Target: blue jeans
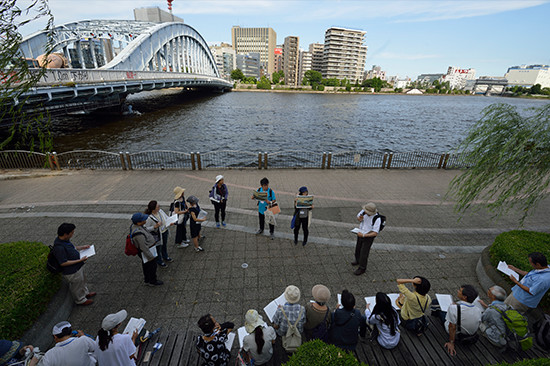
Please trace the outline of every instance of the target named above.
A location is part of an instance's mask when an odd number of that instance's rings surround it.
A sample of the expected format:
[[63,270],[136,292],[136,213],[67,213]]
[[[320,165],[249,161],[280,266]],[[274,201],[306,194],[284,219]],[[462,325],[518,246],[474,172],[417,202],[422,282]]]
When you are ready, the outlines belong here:
[[161,240],[162,244],[158,245],[157,248],[158,255],[157,258],[157,263],[160,264],[164,263],[164,262],[168,257],[167,248],[167,244],[169,232],[167,229],[165,232],[161,234]]

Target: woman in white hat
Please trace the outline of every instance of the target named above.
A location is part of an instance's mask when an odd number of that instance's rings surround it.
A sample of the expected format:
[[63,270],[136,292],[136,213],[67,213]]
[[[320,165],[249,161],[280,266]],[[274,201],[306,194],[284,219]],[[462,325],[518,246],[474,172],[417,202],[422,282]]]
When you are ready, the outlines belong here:
[[138,335],[137,328],[133,333],[131,337],[129,334],[120,334],[118,329],[122,322],[126,319],[127,315],[126,310],[122,310],[114,314],[109,314],[103,319],[101,328],[98,333],[96,340],[98,347],[97,351],[95,352],[97,359],[99,365],[136,366],[135,357],[136,349],[135,342]]
[[254,365],[269,365],[273,355],[273,345],[276,339],[276,334],[274,328],[266,324],[256,310],[250,308],[245,315],[245,329],[249,334],[243,338],[243,348],[246,353],[247,351],[248,356],[254,360]]
[[209,197],[214,206],[215,210],[215,215],[216,227],[219,228],[220,226],[220,211],[221,213],[221,223],[225,228],[226,224],[225,222],[226,210],[226,205],[228,197],[228,191],[227,187],[224,183],[224,177],[225,176],[221,175],[216,176],[215,184],[210,192]]

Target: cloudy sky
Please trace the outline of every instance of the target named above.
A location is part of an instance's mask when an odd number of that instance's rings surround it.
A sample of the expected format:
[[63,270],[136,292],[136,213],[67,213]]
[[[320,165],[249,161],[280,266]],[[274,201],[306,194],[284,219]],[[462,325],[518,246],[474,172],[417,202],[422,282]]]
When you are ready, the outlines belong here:
[[[448,66],[477,69],[476,76],[503,76],[509,66],[525,64],[550,64],[550,43],[548,39],[548,23],[550,19],[550,0],[457,0],[451,1],[429,0],[386,1],[370,0],[301,0],[297,1],[277,0],[211,0],[193,1],[173,0],[173,13],[200,32],[209,44],[223,42],[231,43],[230,28],[235,25],[243,27],[272,27],[277,34],[277,43],[282,44],[285,37],[291,35],[300,37],[300,47],[306,50],[311,42],[324,42],[324,33],[331,25],[367,31],[365,42],[368,47],[367,69],[379,64],[390,75],[408,76],[414,79],[421,73],[445,73]],[[156,6],[167,11],[167,2],[154,0],[49,0],[56,24],[82,19],[133,19],[133,8]],[[22,35],[26,35],[41,28],[40,21],[21,28]],[[27,1],[19,0],[21,6]]]

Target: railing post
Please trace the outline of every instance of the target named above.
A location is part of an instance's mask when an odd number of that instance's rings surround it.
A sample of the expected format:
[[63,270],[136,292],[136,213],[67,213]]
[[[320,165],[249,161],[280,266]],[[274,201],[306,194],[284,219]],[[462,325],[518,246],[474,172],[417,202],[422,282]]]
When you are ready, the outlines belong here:
[[322,157],[321,165],[321,169],[325,169],[326,159],[326,152],[323,152]]
[[330,152],[328,153],[327,162],[327,169],[330,169],[331,168],[332,152]]
[[133,166],[132,165],[130,156],[129,152],[126,152],[125,155],[126,155],[127,165],[128,170],[133,170]]
[[262,156],[261,152],[258,152],[258,169],[261,170],[262,168]]
[[124,154],[123,152],[119,152],[120,161],[121,161],[122,170],[127,170],[126,166],[125,157],[124,159]]
[[437,168],[437,169],[441,169],[444,159],[445,155],[444,153],[442,154],[441,154]]
[[52,160],[52,156],[50,152],[47,152],[46,155],[48,165],[52,171],[53,169],[54,171],[54,166]]
[[195,155],[195,153],[193,152],[190,153],[191,157],[191,162],[192,170],[196,170]]
[[197,162],[198,170],[202,170],[202,166],[201,161],[200,152],[197,152],[196,154],[197,158]]
[[60,168],[58,157],[56,152],[53,152],[53,162],[55,166],[56,170],[61,170],[61,166]]
[[264,169],[268,169],[268,153],[266,152],[264,152]]
[[445,157],[442,167],[443,169],[447,169],[446,168],[450,155],[451,154],[447,153],[446,152]]
[[388,159],[386,168],[389,169],[391,168],[391,164],[393,156],[393,152],[391,152],[390,154],[389,152],[389,157]]
[[382,169],[386,168],[386,164],[388,159],[388,153],[386,153],[388,152],[384,153],[382,165]]

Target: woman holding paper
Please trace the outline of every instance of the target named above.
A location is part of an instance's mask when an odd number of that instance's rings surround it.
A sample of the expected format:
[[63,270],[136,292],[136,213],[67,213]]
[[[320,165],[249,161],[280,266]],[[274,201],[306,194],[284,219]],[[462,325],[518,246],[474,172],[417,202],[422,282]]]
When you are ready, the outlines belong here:
[[198,205],[199,199],[193,195],[186,199],[190,206],[189,211],[191,217],[190,224],[190,228],[191,236],[194,246],[196,252],[201,252],[205,250],[199,245],[199,239],[204,239],[204,236],[200,237],[201,226],[201,222],[206,221],[206,218],[201,218],[201,210]]
[[[261,234],[264,232],[265,220],[265,213],[268,208],[276,201],[276,197],[273,191],[269,186],[269,180],[265,177],[260,180],[261,187],[257,189],[254,195],[252,195],[251,199],[259,199],[258,203],[259,225],[259,229],[255,234]],[[269,228],[271,240],[274,240],[274,231],[275,227],[273,224],[269,224]],[[266,197],[264,199],[260,199],[257,197],[255,197],[256,193],[260,193],[256,196],[258,196],[263,193],[262,197]]]
[[141,259],[145,285],[156,286],[161,285],[164,283],[157,279],[157,264],[156,260],[157,254],[156,247],[157,239],[144,227],[149,215],[139,212],[134,214],[133,214],[131,219],[133,224],[130,228],[130,234],[133,245],[138,249],[138,255]]
[[367,303],[365,313],[368,324],[375,325],[378,333],[377,340],[380,346],[387,349],[392,349],[398,345],[400,338],[399,323],[400,323],[398,314],[393,307],[390,299],[387,294],[379,291],[376,295],[376,303],[371,313],[371,309],[372,304]]
[[[293,221],[294,219],[294,244],[297,245],[298,243],[298,237],[300,228],[301,226],[304,234],[302,245],[305,246],[307,243],[309,232],[309,222],[311,214],[312,205],[308,208],[304,207],[298,203],[298,198],[300,197],[296,197],[294,201],[294,205],[295,211]],[[302,196],[308,196],[308,191],[307,187],[303,186],[299,188],[298,196]]]
[[224,177],[225,176],[221,175],[216,176],[216,180],[215,184],[210,192],[209,197],[214,206],[215,210],[215,215],[216,227],[219,228],[220,226],[220,211],[221,213],[221,219],[223,227],[227,226],[225,222],[226,210],[226,206],[228,195],[228,191],[227,187],[224,183]]
[[168,256],[167,249],[167,244],[169,232],[166,224],[168,217],[164,211],[160,207],[157,201],[151,200],[148,205],[145,214],[149,215],[145,227],[149,231],[155,236],[155,235],[159,236],[161,245],[158,248],[158,252],[157,263],[162,267],[167,267],[166,262],[171,262],[174,260]]
[[137,328],[132,334],[120,334],[118,329],[122,322],[126,319],[127,315],[126,310],[122,310],[114,314],[109,314],[104,318],[96,340],[98,348],[95,354],[100,365],[136,366],[135,357],[136,349],[135,342],[138,336]]
[[276,339],[276,334],[274,328],[266,324],[256,310],[250,308],[245,315],[245,322],[244,326],[247,333],[243,340],[243,350],[248,353],[249,358],[254,359],[254,365],[256,366],[269,364],[273,355],[273,345]]

